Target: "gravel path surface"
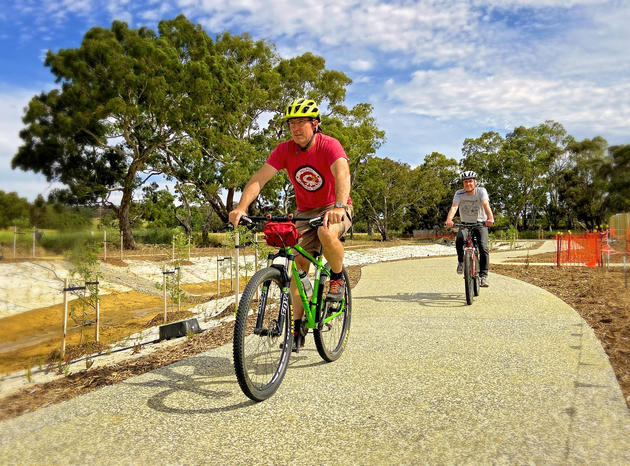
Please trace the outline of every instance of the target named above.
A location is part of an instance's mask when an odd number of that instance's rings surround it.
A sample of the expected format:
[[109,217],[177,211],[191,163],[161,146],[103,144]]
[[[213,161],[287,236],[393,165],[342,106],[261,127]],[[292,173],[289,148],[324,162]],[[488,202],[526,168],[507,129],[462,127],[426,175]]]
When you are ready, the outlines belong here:
[[569,306],[543,290],[507,277],[491,274],[491,287],[483,290],[472,306],[465,306],[461,278],[455,274],[452,256],[375,264],[363,268],[361,281],[354,290],[354,307],[350,342],[342,358],[333,364],[322,363],[309,334],[306,348],[292,357],[289,370],[278,392],[264,403],[251,403],[240,391],[233,371],[230,345],[0,424],[0,456],[3,464],[457,464],[630,464],[630,415],[608,360],[591,329]]

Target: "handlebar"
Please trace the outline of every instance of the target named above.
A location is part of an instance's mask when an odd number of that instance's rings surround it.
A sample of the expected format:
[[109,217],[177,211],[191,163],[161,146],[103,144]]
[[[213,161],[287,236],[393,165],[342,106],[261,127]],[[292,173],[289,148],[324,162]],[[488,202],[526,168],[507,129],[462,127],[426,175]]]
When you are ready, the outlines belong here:
[[258,223],[271,221],[278,222],[289,222],[306,221],[312,227],[318,227],[323,225],[324,216],[310,217],[295,217],[291,214],[287,215],[281,216],[273,216],[269,215],[265,216],[242,216],[239,221],[239,225],[253,226]]
[[476,222],[474,223],[457,223],[453,225],[453,227],[464,228],[468,228],[480,226],[485,226],[485,222]]

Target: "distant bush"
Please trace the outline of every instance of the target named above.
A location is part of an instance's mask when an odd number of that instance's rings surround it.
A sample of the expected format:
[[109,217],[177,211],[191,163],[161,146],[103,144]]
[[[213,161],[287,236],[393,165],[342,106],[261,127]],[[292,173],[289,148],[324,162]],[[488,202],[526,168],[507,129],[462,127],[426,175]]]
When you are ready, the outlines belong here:
[[134,230],[134,237],[138,243],[167,245],[172,243],[173,236],[177,230],[168,228],[162,228],[158,229],[150,229]]
[[77,232],[43,232],[38,242],[41,247],[59,254],[69,250],[75,249],[79,245],[84,244],[87,242],[97,241],[93,232],[87,231],[79,231]]
[[202,232],[193,232],[191,242],[196,247],[222,247],[226,245],[226,240],[225,235],[217,234],[209,234],[207,242],[205,244],[202,240]]

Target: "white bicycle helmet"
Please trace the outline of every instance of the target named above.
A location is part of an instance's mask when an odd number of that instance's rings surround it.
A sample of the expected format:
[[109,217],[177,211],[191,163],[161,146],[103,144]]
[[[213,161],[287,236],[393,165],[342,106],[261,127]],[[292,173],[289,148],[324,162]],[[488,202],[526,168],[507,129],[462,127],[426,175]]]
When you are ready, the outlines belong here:
[[460,175],[461,182],[462,181],[469,179],[477,179],[477,175],[475,171],[470,170],[468,171],[463,171]]

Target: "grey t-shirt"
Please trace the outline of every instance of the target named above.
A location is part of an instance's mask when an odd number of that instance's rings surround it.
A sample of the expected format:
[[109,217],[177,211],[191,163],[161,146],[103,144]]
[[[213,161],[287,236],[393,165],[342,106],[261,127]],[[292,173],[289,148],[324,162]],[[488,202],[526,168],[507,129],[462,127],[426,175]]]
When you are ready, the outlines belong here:
[[460,218],[463,223],[469,223],[484,222],[488,218],[482,206],[482,201],[490,199],[485,188],[481,187],[476,187],[474,192],[472,195],[468,195],[464,189],[461,189],[456,192],[453,199],[453,203],[459,203],[459,212]]

